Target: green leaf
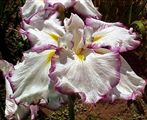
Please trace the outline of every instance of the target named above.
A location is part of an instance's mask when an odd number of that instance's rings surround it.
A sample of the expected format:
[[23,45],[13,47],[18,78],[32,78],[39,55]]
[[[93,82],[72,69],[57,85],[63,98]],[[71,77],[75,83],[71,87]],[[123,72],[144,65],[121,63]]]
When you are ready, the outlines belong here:
[[140,34],[145,34],[145,26],[143,22],[144,21],[138,20],[140,21],[134,21],[131,25],[136,27],[137,29],[138,30],[142,33]]

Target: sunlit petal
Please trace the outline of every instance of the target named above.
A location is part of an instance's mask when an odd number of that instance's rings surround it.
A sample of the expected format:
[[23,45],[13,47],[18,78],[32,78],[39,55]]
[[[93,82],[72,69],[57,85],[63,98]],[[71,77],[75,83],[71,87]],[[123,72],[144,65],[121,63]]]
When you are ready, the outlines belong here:
[[28,18],[33,14],[40,10],[43,10],[45,6],[44,0],[26,0],[25,4],[24,5],[21,9],[22,11],[21,10],[23,18]]
[[70,18],[68,19],[69,18],[65,18],[64,23],[64,24],[66,31],[70,31],[69,32],[76,30],[80,28],[84,28],[84,23],[82,19],[77,15],[75,14],[71,14]]
[[136,99],[136,97],[142,94],[143,90],[145,87],[147,83],[147,82],[140,77],[136,74],[125,60],[122,56],[121,59],[121,64],[120,77],[120,81],[118,85],[110,92],[110,96],[108,95],[109,97],[107,98],[112,100],[112,101],[116,99],[134,100]]
[[56,46],[58,45],[59,36],[60,38],[64,33],[64,29],[62,25],[61,27],[61,22],[57,19],[58,15],[58,13],[55,13],[52,15],[47,19],[37,20],[39,19],[32,21],[33,17],[31,20],[32,22],[31,21],[28,25],[24,20],[23,23],[23,30],[22,34],[26,36],[27,36],[27,38],[31,41],[31,45],[34,47],[36,47],[44,45],[48,45],[48,44]]
[[87,26],[89,26],[93,28],[95,30],[100,30],[104,29],[108,27],[114,26],[118,26],[122,27],[123,26],[122,23],[118,22],[112,23],[106,22],[92,18],[86,18],[85,22]]
[[98,11],[96,7],[95,8],[92,2],[92,0],[76,0],[76,4],[74,6],[75,11],[78,13],[87,17],[89,16],[99,18],[101,18],[101,15]]
[[24,101],[30,103],[34,102],[34,103],[39,101],[39,100],[47,97],[49,85],[50,85],[50,79],[48,78],[49,68],[50,70],[51,59],[55,53],[55,50],[46,50],[45,52],[39,53],[32,52],[28,53],[25,54],[25,57],[23,62],[18,64],[15,66],[15,70],[12,76],[11,80],[15,90],[13,97],[18,102]]
[[119,65],[119,61],[118,54],[116,53],[101,54],[95,53],[91,53],[86,56],[85,55],[85,59],[81,59],[81,56],[74,55],[74,59],[69,57],[66,59],[64,59],[68,62],[64,63],[58,63],[57,62],[55,71],[51,74],[50,75],[50,76],[55,83],[56,88],[61,92],[68,94],[75,92],[75,93],[79,93],[80,97],[81,95],[82,100],[88,103],[95,103],[99,100],[103,98],[103,96],[109,92],[112,88],[112,86],[118,85],[117,84],[119,80],[117,68]]
[[46,33],[42,31],[40,31],[37,29],[27,24],[24,24],[26,33],[25,34],[30,41],[32,46],[35,47],[43,45],[48,44],[52,45],[57,46],[57,41],[52,37],[51,36],[49,33]]
[[42,29],[42,31],[46,32],[47,33],[54,33],[60,35],[60,36],[64,34],[65,33],[64,28],[61,24],[62,24],[60,20],[56,18],[58,17],[58,13],[56,13],[51,16],[50,17],[50,18],[44,21],[44,25]]
[[29,109],[23,105],[19,104],[21,105],[17,105],[14,99],[11,98],[11,96],[13,93],[12,86],[10,82],[7,78],[10,76],[7,75],[5,76],[6,80],[5,79],[6,87],[6,96],[5,105],[6,103],[5,110],[5,116],[6,118],[11,120],[12,119],[20,120],[26,116],[29,111]]
[[93,36],[93,44],[98,47],[109,47],[113,50],[114,50],[119,47],[120,48],[120,52],[123,52],[129,50],[135,49],[140,43],[139,41],[135,40],[137,37],[136,33],[133,33],[129,31],[131,30],[127,30],[127,29],[115,26],[111,26],[113,27],[109,27],[99,31],[99,30],[95,32],[92,36]]

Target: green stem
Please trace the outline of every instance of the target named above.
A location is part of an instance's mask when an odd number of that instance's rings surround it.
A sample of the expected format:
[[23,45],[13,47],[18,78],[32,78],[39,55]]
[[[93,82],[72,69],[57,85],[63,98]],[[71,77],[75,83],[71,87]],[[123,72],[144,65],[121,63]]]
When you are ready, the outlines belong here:
[[75,100],[75,96],[72,95],[67,98],[69,99],[68,108],[69,120],[75,120],[75,112],[74,108],[75,104],[74,106]]

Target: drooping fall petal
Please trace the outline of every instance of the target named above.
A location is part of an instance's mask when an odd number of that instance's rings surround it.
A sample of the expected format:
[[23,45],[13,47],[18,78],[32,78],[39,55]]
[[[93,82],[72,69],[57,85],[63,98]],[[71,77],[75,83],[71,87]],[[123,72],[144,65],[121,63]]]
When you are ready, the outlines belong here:
[[5,105],[6,103],[5,110],[5,116],[6,118],[11,120],[12,119],[20,120],[25,117],[26,117],[27,113],[28,115],[29,110],[26,106],[19,104],[21,105],[17,105],[14,99],[11,98],[11,96],[13,93],[11,82],[9,80],[9,75],[7,75],[9,74],[5,75],[6,92],[6,96]]
[[[50,80],[48,76],[52,57],[55,53],[55,50],[47,50],[41,53],[29,52],[31,53],[26,53],[24,57],[25,57],[23,62],[18,64],[15,66],[15,70],[11,78],[12,83],[14,87],[14,94],[11,96],[16,100],[17,104],[19,102],[25,102],[28,104],[35,103],[39,103],[40,100],[43,99],[56,99],[57,96],[62,98],[62,95],[55,91],[54,90],[50,82]],[[52,91],[52,95],[51,95],[50,95],[50,91]],[[55,97],[51,97],[54,95]],[[58,102],[60,102],[59,99]],[[55,105],[54,107],[56,107]],[[53,89],[50,89],[51,88]]]
[[27,37],[31,42],[31,44],[34,48],[37,47],[44,45],[48,45],[49,44],[55,46],[59,45],[58,44],[58,41],[59,37],[63,35],[64,34],[64,30],[62,25],[61,27],[61,22],[57,19],[58,15],[58,13],[56,13],[52,14],[48,19],[42,19],[38,21],[38,19],[32,20],[34,18],[32,18],[30,23],[28,25],[24,20],[23,23],[23,29],[22,34],[27,36]]
[[93,38],[93,42],[92,44],[96,47],[110,47],[111,50],[114,50],[119,47],[120,48],[120,52],[123,52],[134,49],[140,44],[140,41],[136,40],[137,36],[136,33],[134,33],[131,31],[121,27],[113,26],[112,27],[108,27],[99,31],[98,29],[95,33],[94,32],[92,36]]
[[119,22],[112,23],[106,22],[92,18],[86,18],[85,22],[87,26],[88,26],[92,27],[96,32],[96,30],[100,30],[104,29],[108,27],[114,26],[118,26],[123,27],[123,24]]
[[112,92],[111,90],[109,95],[108,93],[107,99],[109,99],[113,101],[116,99],[134,100],[135,100],[137,96],[141,95],[147,83],[147,82],[137,75],[132,69],[123,57],[121,57],[121,62],[120,77],[120,81],[118,85],[112,89]]
[[119,65],[119,61],[118,54],[116,53],[101,54],[95,53],[91,53],[87,55],[85,59],[84,60],[84,56],[80,55],[76,55],[74,56],[75,58],[74,59],[67,57],[66,61],[68,62],[64,63],[60,63],[60,62],[56,64],[56,68],[54,72],[50,74],[51,80],[52,78],[55,83],[56,89],[63,93],[69,94],[72,93],[79,93],[79,94],[84,102],[91,103],[95,103],[99,100],[103,98],[103,96],[109,92],[112,88],[112,86],[116,86],[119,81],[119,78],[117,69]]

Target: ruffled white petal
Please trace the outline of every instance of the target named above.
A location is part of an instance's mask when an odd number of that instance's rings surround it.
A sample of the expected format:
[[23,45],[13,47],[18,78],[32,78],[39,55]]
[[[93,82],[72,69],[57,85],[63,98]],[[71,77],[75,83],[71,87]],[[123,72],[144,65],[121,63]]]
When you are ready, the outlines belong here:
[[137,36],[136,33],[132,33],[131,31],[124,28],[119,27],[115,26],[111,26],[113,27],[109,27],[99,31],[99,30],[94,33],[93,33],[92,37],[93,35],[93,44],[98,47],[108,47],[108,46],[113,50],[114,50],[119,47],[120,48],[120,52],[123,52],[129,50],[135,49],[140,43],[139,41],[135,40]]
[[99,100],[103,98],[103,96],[107,94],[112,88],[112,86],[113,86],[117,85],[118,81],[118,71],[116,70],[119,64],[118,63],[118,54],[116,53],[101,54],[95,53],[91,53],[84,59],[86,60],[82,60],[78,59],[78,56],[74,55],[75,59],[70,58],[64,59],[68,62],[64,63],[58,63],[57,62],[55,71],[51,74],[50,75],[50,76],[55,83],[56,89],[57,89],[61,92],[68,94],[73,93],[79,93],[79,94],[84,102],[91,103],[95,103]]
[[58,15],[58,13],[55,13],[52,15],[47,19],[40,19],[42,20],[34,19],[32,18],[30,23],[28,25],[24,20],[23,23],[23,29],[24,29],[22,34],[27,36],[29,40],[30,40],[33,47],[44,46],[44,45],[48,45],[48,44],[56,46],[58,45],[58,41],[59,37],[61,37],[64,33],[64,29],[62,25],[61,27],[61,22],[57,19]]
[[61,20],[60,22],[58,18],[57,20],[58,14],[59,13],[56,13],[54,14],[48,19],[44,21],[44,25],[42,31],[49,33],[51,32],[52,33],[59,34],[60,36],[64,34],[65,33],[64,28],[61,24]]
[[40,12],[39,12],[33,16],[30,20],[28,24],[34,27],[35,28],[39,29],[41,31],[48,32],[46,33],[53,32],[60,34],[58,35],[63,35],[64,33],[64,29],[62,25],[61,27],[61,20],[60,22],[58,18],[59,14],[58,12],[54,12],[51,10],[44,10]]
[[96,6],[95,8],[91,0],[76,0],[76,2],[74,6],[75,11],[80,14],[81,14],[87,17],[89,16],[99,18],[101,18],[101,14],[98,12]]
[[123,26],[122,23],[118,22],[112,23],[106,22],[92,18],[86,18],[85,22],[87,26],[89,26],[93,28],[95,30],[100,30],[104,29],[108,27],[114,26],[118,26],[122,27]]
[[[51,109],[56,109],[62,105],[62,103],[66,102],[67,98],[66,96],[61,94],[56,91],[55,90],[51,82],[50,83],[50,79],[48,76],[50,69],[54,69],[51,66],[52,57],[55,55],[55,50],[47,50],[40,53],[31,52],[24,55],[24,60],[23,62],[16,65],[15,68],[14,72],[11,78],[12,85],[14,86],[14,90],[15,90],[12,96],[15,100],[16,102],[25,103],[28,105],[33,103],[34,104],[42,105],[42,102],[40,101],[46,101],[46,106],[48,103],[48,107]],[[35,114],[35,112],[33,113],[32,111],[33,114],[31,115]]]
[[41,53],[37,53],[31,52],[27,54],[26,52],[24,60],[23,62],[18,64],[15,66],[15,70],[12,76],[11,80],[15,90],[13,97],[17,102],[21,102],[34,103],[38,102],[39,100],[47,97],[50,83],[50,79],[48,77],[49,70],[51,65],[51,59],[55,53],[55,50],[47,50]]
[[6,85],[6,96],[5,105],[6,103],[5,110],[5,117],[10,120],[13,119],[11,120],[15,119],[16,120],[20,120],[26,116],[29,111],[29,109],[23,105],[19,104],[21,105],[17,105],[14,99],[11,98],[11,96],[13,93],[12,87],[9,80],[7,78],[9,76],[6,76],[6,82],[5,81]]
[[36,47],[50,44],[51,45],[57,46],[58,43],[57,42],[53,37],[52,39],[52,35],[51,37],[50,33],[46,33],[42,31],[40,31],[37,29],[29,25],[24,23],[24,26],[26,33],[25,33],[27,37],[30,41],[32,46],[35,48]]
[[109,96],[108,99],[111,99],[113,101],[116,99],[134,100],[136,99],[136,97],[142,94],[143,90],[145,87],[147,82],[140,77],[136,74],[125,60],[122,56],[121,58],[121,62],[120,77],[120,81],[118,85],[112,90],[108,96]]
[[39,11],[39,10],[43,10],[45,6],[44,0],[26,0],[25,4],[24,5],[21,9],[22,10],[21,13],[22,11],[22,16],[24,19],[27,18],[31,17],[32,15],[33,14]]

